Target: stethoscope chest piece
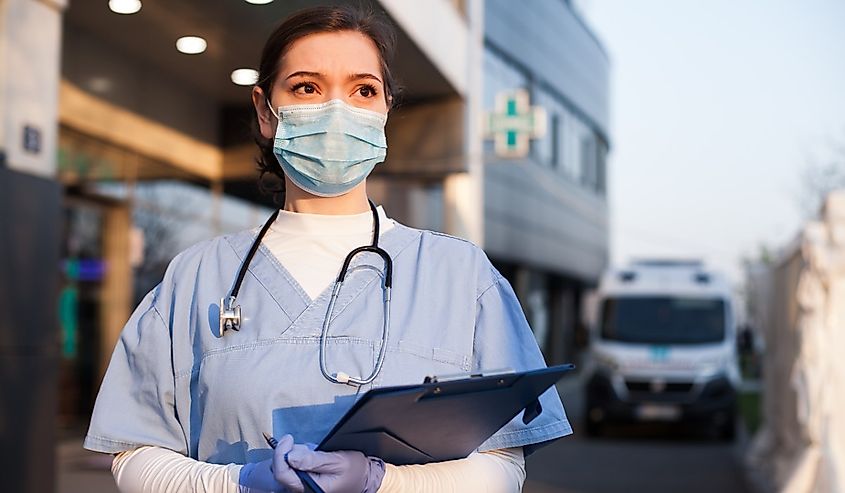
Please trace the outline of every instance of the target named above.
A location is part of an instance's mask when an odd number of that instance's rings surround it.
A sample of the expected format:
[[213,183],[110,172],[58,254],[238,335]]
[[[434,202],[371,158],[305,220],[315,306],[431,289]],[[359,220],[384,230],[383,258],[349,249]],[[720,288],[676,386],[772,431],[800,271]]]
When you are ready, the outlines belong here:
[[221,298],[218,337],[222,337],[226,330],[232,329],[233,330],[239,331],[241,324],[241,309],[240,305],[236,305],[236,300],[234,296],[226,296],[228,297]]

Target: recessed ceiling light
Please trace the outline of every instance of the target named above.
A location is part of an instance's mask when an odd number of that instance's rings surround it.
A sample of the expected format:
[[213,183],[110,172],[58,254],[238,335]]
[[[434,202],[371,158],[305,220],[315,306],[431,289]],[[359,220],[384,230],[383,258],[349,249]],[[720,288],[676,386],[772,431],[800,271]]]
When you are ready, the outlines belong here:
[[257,5],[261,5],[270,3],[274,0],[244,0],[248,3]]
[[242,68],[234,70],[231,74],[231,78],[232,82],[238,85],[245,85],[243,86],[253,85],[257,82],[258,78],[258,71],[248,68]]
[[105,93],[109,92],[112,88],[112,82],[109,78],[98,76],[94,76],[89,81],[89,86],[92,91],[99,93]]
[[108,4],[110,9],[114,12],[120,14],[132,14],[136,13],[141,9],[142,5],[140,0],[109,0]]
[[176,45],[177,50],[186,54],[197,54],[202,53],[207,49],[207,41],[201,37],[195,36],[185,36],[178,39],[177,38]]

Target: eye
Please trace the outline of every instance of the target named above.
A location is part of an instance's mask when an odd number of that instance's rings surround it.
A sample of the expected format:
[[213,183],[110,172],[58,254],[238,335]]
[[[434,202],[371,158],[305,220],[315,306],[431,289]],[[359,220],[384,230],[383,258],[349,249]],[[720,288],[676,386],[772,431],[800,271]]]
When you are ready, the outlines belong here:
[[372,85],[366,84],[361,86],[357,89],[357,93],[361,96],[365,98],[371,98],[377,94],[377,89]]
[[301,82],[294,85],[291,89],[292,92],[298,95],[309,95],[314,94],[318,91],[316,87],[313,83],[307,82]]

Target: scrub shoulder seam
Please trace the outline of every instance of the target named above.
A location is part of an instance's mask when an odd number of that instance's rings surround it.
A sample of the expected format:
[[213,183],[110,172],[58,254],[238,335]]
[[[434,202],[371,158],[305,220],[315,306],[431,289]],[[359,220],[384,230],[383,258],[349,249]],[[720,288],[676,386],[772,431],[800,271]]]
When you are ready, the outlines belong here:
[[199,261],[209,250],[213,249],[215,244],[218,244],[224,241],[229,243],[229,237],[234,236],[233,234],[228,234],[224,235],[220,235],[196,242],[178,253],[172,258],[168,265],[165,279],[168,273],[172,274],[172,270],[177,269],[182,266],[180,264],[192,261],[199,254]]
[[476,299],[476,302],[480,301],[481,298],[491,289],[499,284],[504,278],[501,274],[494,270],[494,280],[486,287],[481,290]]
[[465,243],[474,247],[479,248],[476,244],[469,240],[438,231],[428,230],[422,229],[421,232],[425,233],[429,233],[433,235],[455,240]]

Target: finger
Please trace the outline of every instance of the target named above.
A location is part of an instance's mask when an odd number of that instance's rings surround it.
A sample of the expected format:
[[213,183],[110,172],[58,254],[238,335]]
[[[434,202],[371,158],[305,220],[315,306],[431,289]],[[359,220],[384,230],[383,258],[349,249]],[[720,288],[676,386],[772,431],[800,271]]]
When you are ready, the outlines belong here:
[[279,470],[283,470],[288,467],[287,463],[285,462],[284,457],[294,446],[294,441],[291,435],[287,434],[280,438],[273,452],[273,465],[274,471],[278,464],[284,466]]
[[276,450],[281,450],[284,454],[290,451],[294,445],[294,440],[293,436],[289,434],[284,434],[279,440],[277,445]]
[[294,444],[292,435],[285,435],[279,441],[278,445],[274,451],[272,472],[275,479],[286,488],[286,491],[298,493],[304,491],[301,482],[293,469],[290,468],[285,459],[285,455],[293,448]]
[[296,445],[288,455],[288,463],[294,468],[303,471],[309,471],[321,473],[331,473],[338,472],[339,458],[335,454],[323,452],[313,451],[302,445]]
[[310,442],[306,442],[304,445],[308,448],[313,451],[315,451],[318,445],[316,443]]
[[283,459],[286,454],[291,451],[294,446],[293,436],[289,435],[284,435],[279,441],[276,447],[273,451],[274,459],[274,467],[281,460],[282,463],[285,463],[285,468],[287,465]]

